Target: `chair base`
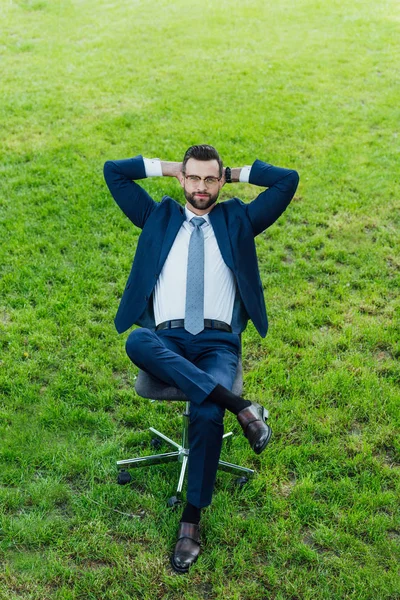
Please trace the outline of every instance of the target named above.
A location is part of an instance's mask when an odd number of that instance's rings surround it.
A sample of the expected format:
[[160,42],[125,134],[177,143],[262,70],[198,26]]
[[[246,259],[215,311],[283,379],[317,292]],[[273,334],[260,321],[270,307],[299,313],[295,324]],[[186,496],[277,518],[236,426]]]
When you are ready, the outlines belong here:
[[[181,495],[188,462],[189,453],[188,436],[189,415],[187,406],[186,410],[183,416],[182,444],[179,444],[152,427],[149,428],[154,435],[176,449],[175,451],[142,457],[117,461],[118,467],[127,467],[134,468],[152,466],[150,465],[167,463],[177,461],[182,464],[176,492],[178,498]],[[230,473],[241,476],[241,483],[243,483],[243,477],[250,478],[256,474],[254,470],[227,462],[219,459],[218,469]],[[232,435],[232,431],[223,435],[224,439]]]

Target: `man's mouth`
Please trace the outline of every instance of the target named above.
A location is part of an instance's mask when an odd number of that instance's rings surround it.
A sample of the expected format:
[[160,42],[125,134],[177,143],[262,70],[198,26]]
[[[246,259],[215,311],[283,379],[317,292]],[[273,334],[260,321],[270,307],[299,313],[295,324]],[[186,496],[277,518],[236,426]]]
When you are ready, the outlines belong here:
[[195,196],[202,198],[208,198],[209,196],[209,194],[207,194],[195,193]]

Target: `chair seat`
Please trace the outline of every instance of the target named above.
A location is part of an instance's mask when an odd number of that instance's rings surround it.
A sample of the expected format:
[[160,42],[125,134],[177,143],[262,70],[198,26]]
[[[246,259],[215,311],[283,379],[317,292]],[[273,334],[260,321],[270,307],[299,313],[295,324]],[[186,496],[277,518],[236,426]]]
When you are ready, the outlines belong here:
[[[184,393],[178,388],[171,386],[152,376],[143,370],[140,369],[135,383],[135,389],[137,394],[142,397],[157,400],[179,400],[188,401],[188,399]],[[243,388],[243,373],[242,360],[240,355],[235,378],[232,389],[233,393],[240,396]]]

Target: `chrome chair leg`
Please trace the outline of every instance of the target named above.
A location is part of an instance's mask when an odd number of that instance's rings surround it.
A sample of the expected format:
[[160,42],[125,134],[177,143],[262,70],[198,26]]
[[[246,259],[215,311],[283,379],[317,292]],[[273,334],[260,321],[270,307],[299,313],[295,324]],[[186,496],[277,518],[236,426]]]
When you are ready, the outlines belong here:
[[178,498],[181,495],[183,487],[188,461],[188,454],[183,456],[181,469],[177,488],[177,494]]
[[220,470],[234,474],[239,475],[245,476],[249,478],[254,476],[255,472],[254,470],[220,460],[218,466],[218,470]]
[[153,433],[159,438],[163,440],[169,444],[175,447],[179,450],[182,447],[174,441],[163,434],[157,430],[151,427],[148,429]]
[[142,457],[123,460],[117,461],[117,465],[120,467],[128,466],[131,468],[146,466],[171,462],[175,461],[179,459],[180,451],[165,453],[161,454],[153,455]]

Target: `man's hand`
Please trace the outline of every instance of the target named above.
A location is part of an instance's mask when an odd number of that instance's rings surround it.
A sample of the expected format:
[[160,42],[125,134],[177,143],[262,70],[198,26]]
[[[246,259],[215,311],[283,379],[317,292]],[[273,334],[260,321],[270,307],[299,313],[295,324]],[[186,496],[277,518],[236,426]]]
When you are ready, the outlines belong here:
[[176,178],[180,181],[180,177],[182,173],[182,162],[171,162],[161,161],[161,165],[162,171],[163,176],[175,177]]

